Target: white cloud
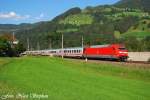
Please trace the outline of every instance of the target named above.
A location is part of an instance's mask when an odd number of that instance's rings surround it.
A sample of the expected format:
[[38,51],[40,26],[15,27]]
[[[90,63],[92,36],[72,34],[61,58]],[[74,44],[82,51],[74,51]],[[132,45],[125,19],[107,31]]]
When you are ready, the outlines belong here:
[[5,13],[0,13],[0,19],[17,19],[15,20],[21,19],[25,19],[30,18],[30,15],[26,15],[22,16],[18,14],[16,14],[16,13],[12,11],[13,12]]
[[34,18],[38,20],[39,20],[45,17],[46,16],[42,13],[37,17]]

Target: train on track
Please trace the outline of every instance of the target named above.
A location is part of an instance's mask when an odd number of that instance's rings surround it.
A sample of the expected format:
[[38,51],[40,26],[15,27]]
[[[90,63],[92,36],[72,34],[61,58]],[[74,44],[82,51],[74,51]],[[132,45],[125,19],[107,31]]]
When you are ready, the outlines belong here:
[[128,55],[128,51],[125,47],[124,45],[120,44],[109,44],[107,45],[95,45],[84,47],[75,47],[71,48],[55,49],[40,50],[32,51],[27,51],[23,54],[30,55],[35,55],[52,56],[58,56],[69,57],[80,58],[97,59],[107,59],[112,60],[127,61]]

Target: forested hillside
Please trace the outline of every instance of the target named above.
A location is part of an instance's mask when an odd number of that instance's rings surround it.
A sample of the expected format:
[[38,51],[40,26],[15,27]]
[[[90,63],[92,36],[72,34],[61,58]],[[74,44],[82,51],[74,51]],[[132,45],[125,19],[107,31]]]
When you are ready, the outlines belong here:
[[23,28],[18,31],[17,31],[16,35],[19,40],[27,47],[27,40],[29,40],[31,50],[41,49],[56,48],[60,48],[61,46],[61,35],[64,34],[64,47],[68,47],[81,46],[82,35],[84,39],[84,45],[95,45],[99,44],[118,43],[125,43],[130,51],[150,51],[150,45],[149,47],[150,39],[150,21],[149,6],[150,0],[121,0],[121,1],[113,5],[104,5],[93,7],[86,7],[85,9],[81,9],[77,7],[73,8],[54,18],[53,20],[45,22],[39,22],[41,23],[31,25],[30,28]]
[[115,5],[118,7],[126,8],[126,7],[130,8],[141,9],[145,11],[149,11],[150,13],[150,5],[149,7],[150,3],[150,0],[122,0],[117,3]]

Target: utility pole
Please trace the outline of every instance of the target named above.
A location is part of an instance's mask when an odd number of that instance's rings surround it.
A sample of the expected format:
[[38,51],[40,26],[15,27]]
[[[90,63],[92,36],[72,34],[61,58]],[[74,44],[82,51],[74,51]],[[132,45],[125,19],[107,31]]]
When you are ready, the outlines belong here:
[[63,33],[62,34],[62,51],[61,49],[62,53],[61,51],[62,56],[62,60],[64,57],[64,49],[63,51],[64,47],[64,42],[63,44],[64,40]]
[[[84,50],[84,38],[82,34],[82,48],[83,48],[83,50]],[[85,60],[86,62],[89,60],[87,59],[87,53],[85,53]],[[84,52],[84,51],[83,51]]]
[[49,41],[49,49],[52,49],[52,43],[50,38]]
[[14,31],[13,33],[13,42],[14,44],[15,36]]
[[30,49],[29,38],[27,38],[27,49],[29,52]]
[[14,42],[15,35],[14,37],[14,31],[12,34],[12,40],[10,41],[11,43],[11,48],[14,48],[14,44],[15,40]]
[[82,34],[82,49],[84,47],[84,43],[83,36]]
[[37,50],[40,50],[40,45],[38,41],[37,44]]

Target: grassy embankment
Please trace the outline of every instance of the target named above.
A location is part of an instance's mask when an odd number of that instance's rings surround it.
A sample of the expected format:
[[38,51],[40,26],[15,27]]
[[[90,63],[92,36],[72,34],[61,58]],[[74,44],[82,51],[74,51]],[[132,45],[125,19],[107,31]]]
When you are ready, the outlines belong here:
[[149,100],[150,98],[150,69],[129,67],[123,67],[119,65],[108,64],[100,63],[76,61],[72,60],[66,60],[68,59],[63,60],[59,58],[39,57],[24,57],[20,58],[15,58],[11,59],[7,58],[0,58],[0,94],[11,93],[24,93],[28,94],[30,93],[45,94],[49,95],[48,100]]

